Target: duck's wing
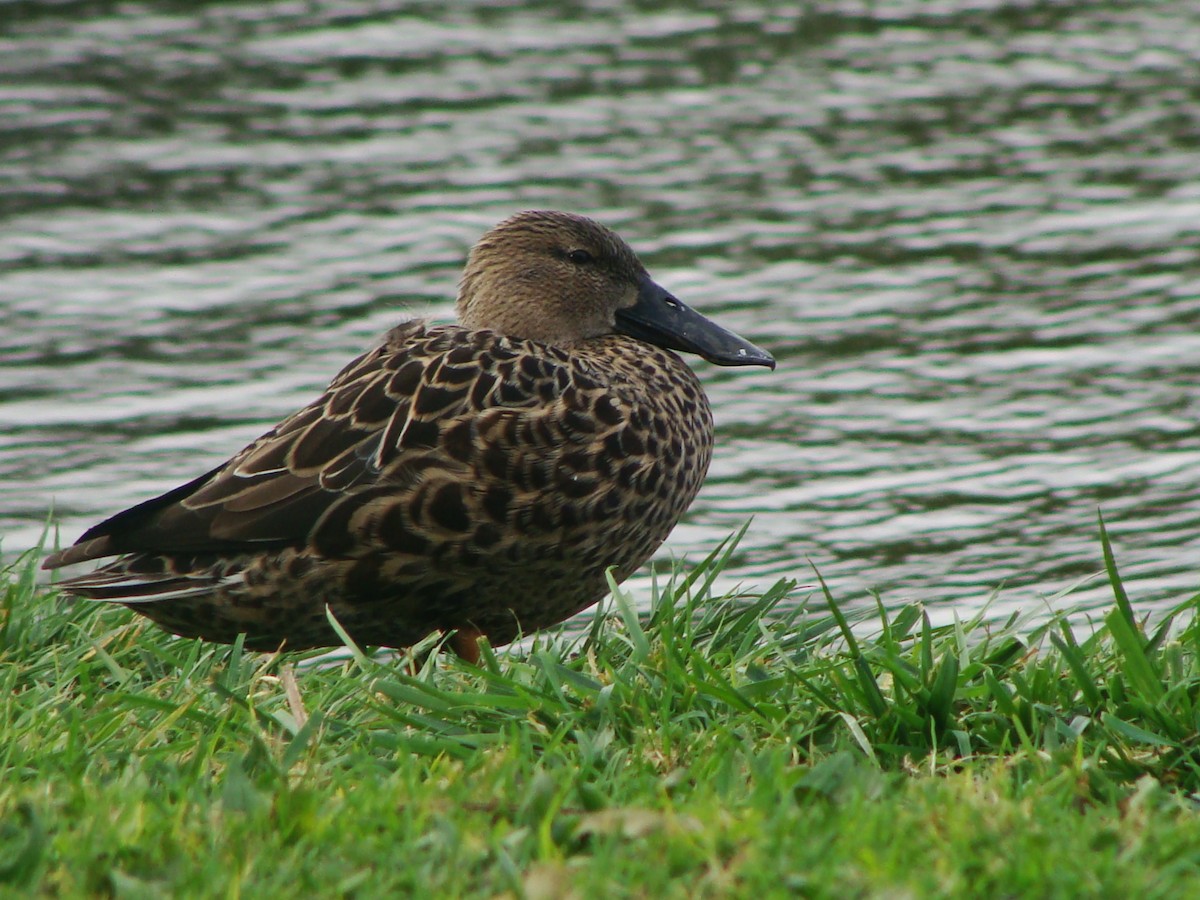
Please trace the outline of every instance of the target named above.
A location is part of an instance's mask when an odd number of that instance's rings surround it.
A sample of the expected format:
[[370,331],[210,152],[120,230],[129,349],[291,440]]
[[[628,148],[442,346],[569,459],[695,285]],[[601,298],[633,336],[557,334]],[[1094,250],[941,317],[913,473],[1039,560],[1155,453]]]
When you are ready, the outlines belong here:
[[[191,482],[120,513],[88,530],[75,545],[47,557],[45,569],[121,554],[227,555],[303,545],[332,532],[325,524],[381,494],[404,493],[436,470],[466,472],[463,460],[477,449],[472,443],[482,429],[492,432],[519,410],[544,408],[570,388],[574,377],[564,358],[530,352],[527,344],[455,326],[428,327],[418,321],[395,328],[381,346],[350,363],[315,402],[295,413],[222,465]],[[537,439],[560,440],[561,431]]]

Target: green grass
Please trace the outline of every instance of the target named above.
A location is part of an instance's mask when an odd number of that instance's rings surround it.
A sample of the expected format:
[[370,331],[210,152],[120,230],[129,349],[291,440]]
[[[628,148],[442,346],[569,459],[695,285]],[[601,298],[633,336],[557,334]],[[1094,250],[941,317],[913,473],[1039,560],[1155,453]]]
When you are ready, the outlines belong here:
[[1101,538],[1115,604],[1092,635],[1080,639],[1064,622],[972,621],[934,628],[919,605],[844,614],[819,588],[809,611],[782,612],[789,583],[753,596],[712,596],[711,586],[730,548],[660,585],[650,614],[641,621],[621,591],[584,636],[541,635],[527,649],[485,655],[479,670],[436,654],[417,671],[393,657],[354,650],[344,661],[322,665],[171,638],[120,609],[70,602],[34,585],[35,558],[20,559],[0,586],[0,894],[68,896],[495,896],[813,896],[1180,897],[1200,894],[1200,598],[1191,598],[1147,632],[1120,583],[1106,536]]

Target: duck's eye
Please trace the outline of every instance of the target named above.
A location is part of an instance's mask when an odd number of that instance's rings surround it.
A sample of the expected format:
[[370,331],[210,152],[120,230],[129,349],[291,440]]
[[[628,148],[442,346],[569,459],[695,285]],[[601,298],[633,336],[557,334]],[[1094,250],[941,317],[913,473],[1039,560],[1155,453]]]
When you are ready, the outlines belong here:
[[567,257],[571,262],[582,265],[591,263],[595,261],[593,256],[589,251],[582,249],[576,249],[568,252]]

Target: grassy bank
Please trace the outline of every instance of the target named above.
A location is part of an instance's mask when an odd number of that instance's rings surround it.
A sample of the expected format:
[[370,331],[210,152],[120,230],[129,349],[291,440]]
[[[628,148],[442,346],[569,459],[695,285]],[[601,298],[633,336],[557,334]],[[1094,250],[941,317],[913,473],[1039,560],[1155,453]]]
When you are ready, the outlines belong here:
[[788,584],[751,597],[709,596],[724,557],[714,557],[661,585],[651,614],[641,620],[620,596],[580,639],[540,636],[529,649],[486,656],[479,670],[439,656],[415,673],[392,658],[361,653],[331,666],[172,639],[123,611],[67,602],[34,587],[32,558],[18,561],[0,590],[0,894],[163,896],[403,895],[622,896],[1185,896],[1200,893],[1200,630],[1194,597],[1146,634],[1109,560],[1115,602],[1095,635],[1079,641],[1061,620],[1030,628],[1017,621],[932,628],[919,606],[859,614],[778,612]]

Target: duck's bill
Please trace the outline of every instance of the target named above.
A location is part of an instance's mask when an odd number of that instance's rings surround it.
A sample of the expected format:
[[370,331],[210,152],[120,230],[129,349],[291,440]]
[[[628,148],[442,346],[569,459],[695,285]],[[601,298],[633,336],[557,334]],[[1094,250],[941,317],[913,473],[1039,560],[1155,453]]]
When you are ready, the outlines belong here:
[[617,330],[621,333],[669,349],[693,353],[716,365],[731,366],[761,365],[774,369],[776,361],[770,354],[720,326],[688,307],[648,277],[642,280],[636,305],[617,312]]

